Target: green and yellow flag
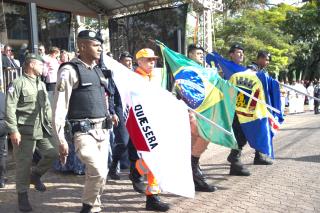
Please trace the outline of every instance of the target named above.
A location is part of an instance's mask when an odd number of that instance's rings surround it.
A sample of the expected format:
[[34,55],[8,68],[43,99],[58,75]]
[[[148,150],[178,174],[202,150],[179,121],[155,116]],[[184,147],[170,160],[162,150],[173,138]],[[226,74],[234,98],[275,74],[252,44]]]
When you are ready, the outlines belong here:
[[[232,124],[235,112],[237,92],[234,86],[227,81],[222,79],[218,74],[216,70],[211,68],[205,68],[185,56],[174,51],[167,47],[161,42],[157,41],[157,43],[160,47],[164,56],[170,67],[174,77],[176,88],[180,96],[188,106],[222,127],[232,133]],[[230,148],[237,149],[238,147],[234,134],[229,135],[222,131],[217,127],[213,125],[201,118],[197,117],[197,124],[200,136],[206,140]]]

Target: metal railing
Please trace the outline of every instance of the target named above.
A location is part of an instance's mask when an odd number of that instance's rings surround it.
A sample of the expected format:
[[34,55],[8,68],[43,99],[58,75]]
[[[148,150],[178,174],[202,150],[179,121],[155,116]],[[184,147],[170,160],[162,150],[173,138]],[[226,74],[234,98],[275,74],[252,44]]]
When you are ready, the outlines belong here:
[[6,92],[8,87],[13,80],[21,76],[22,74],[22,68],[20,67],[18,68],[13,68],[7,69],[3,69],[2,73],[3,75],[2,87],[1,89],[5,94]]

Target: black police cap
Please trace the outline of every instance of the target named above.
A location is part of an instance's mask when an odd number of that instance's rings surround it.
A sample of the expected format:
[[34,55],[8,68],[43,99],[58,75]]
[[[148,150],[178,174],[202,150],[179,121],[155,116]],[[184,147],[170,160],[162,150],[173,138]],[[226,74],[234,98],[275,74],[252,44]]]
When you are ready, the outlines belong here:
[[84,30],[80,32],[79,33],[77,37],[79,39],[97,40],[98,41],[102,43],[103,43],[103,40],[100,34],[101,33],[94,32],[96,31],[88,30]]
[[190,44],[188,47],[187,51],[188,55],[191,51],[195,50],[199,50],[198,49],[203,51],[204,53],[204,49],[201,45],[197,44]]
[[240,50],[244,51],[244,50],[243,46],[238,43],[236,43],[232,45],[229,50],[229,53],[233,53],[236,49],[240,49]]
[[260,50],[259,52],[258,50],[257,58],[262,58],[260,57],[267,58],[268,56],[270,62],[271,60],[271,55],[268,51]]
[[127,51],[125,51],[121,53],[119,57],[119,60],[122,60],[123,58],[130,57],[132,60],[133,58],[133,56]]

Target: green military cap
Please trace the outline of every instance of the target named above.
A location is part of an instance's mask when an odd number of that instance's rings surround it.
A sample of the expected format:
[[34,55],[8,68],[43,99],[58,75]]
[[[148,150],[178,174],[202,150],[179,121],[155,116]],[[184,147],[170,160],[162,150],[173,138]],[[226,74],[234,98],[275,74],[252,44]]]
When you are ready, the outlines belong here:
[[77,37],[79,39],[97,40],[98,41],[102,43],[103,43],[103,40],[100,34],[101,33],[96,33],[95,31],[89,30],[84,30],[80,32],[79,33]]
[[32,53],[31,53],[27,54],[27,55],[25,59],[26,61],[34,59],[40,61],[44,63],[45,61],[44,60],[40,55]]

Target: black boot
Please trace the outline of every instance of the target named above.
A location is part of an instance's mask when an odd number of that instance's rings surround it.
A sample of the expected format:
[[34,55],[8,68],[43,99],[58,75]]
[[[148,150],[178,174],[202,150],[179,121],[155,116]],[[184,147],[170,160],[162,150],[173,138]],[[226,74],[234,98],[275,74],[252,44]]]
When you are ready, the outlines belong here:
[[120,180],[120,175],[118,173],[117,169],[118,165],[118,161],[115,161],[113,160],[110,167],[108,174],[108,178],[112,179],[113,180]]
[[23,212],[28,212],[32,211],[32,208],[29,202],[28,196],[27,192],[22,192],[24,193],[18,193],[18,202],[19,210]]
[[40,178],[42,178],[40,177],[42,176],[37,173],[33,171],[31,173],[30,179],[30,183],[34,185],[36,190],[42,192],[46,191],[46,187],[42,182]]
[[199,165],[199,158],[197,157],[191,156],[191,161],[192,167],[193,177],[195,188],[196,191],[207,192],[213,192],[217,190],[217,187],[213,186],[210,186],[210,185],[206,183],[205,177],[204,177]]
[[250,176],[250,173],[248,169],[244,167],[244,166],[241,161],[241,150],[238,150],[232,149],[227,159],[231,164],[230,169],[230,175],[239,176]]
[[242,163],[240,162],[234,162],[236,163],[231,163],[230,169],[230,173],[228,174],[235,176],[249,176],[251,175],[248,169],[244,167]]
[[164,212],[168,211],[170,207],[169,206],[167,203],[161,202],[160,197],[157,195],[147,195],[146,200],[146,210],[157,211]]
[[80,213],[90,213],[92,208],[93,208],[91,205],[83,203],[82,209],[81,209]]
[[130,164],[130,171],[129,178],[132,182],[133,187],[136,192],[140,193],[144,193],[146,188],[145,183],[144,185],[144,180],[143,176],[140,175],[138,171],[135,167],[135,163],[133,160]]
[[0,188],[4,188],[5,186],[5,182],[6,166],[6,158],[4,157],[0,157]]
[[237,162],[240,161],[241,154],[241,150],[231,149],[231,151],[228,157],[227,156],[227,161],[231,163]]
[[254,164],[257,165],[272,165],[273,163],[272,161],[268,159],[268,158],[258,151],[255,152]]

